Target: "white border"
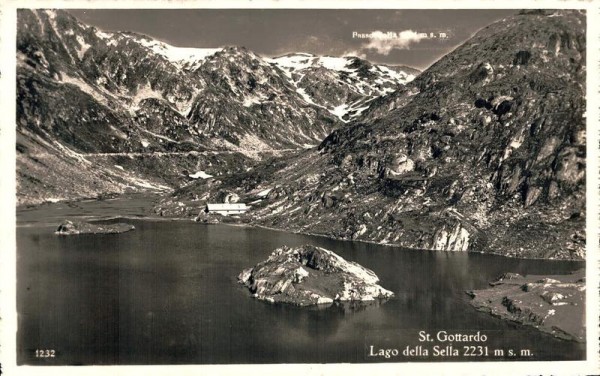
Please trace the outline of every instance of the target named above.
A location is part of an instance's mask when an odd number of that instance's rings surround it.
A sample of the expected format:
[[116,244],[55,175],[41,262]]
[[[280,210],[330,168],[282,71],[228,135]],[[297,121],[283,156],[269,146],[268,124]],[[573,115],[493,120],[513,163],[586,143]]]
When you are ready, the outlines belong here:
[[[458,375],[463,374],[509,375],[526,374],[600,374],[599,330],[599,290],[598,217],[599,133],[598,120],[600,116],[598,105],[600,43],[600,3],[593,1],[554,0],[534,1],[530,0],[478,1],[436,1],[432,0],[414,1],[372,0],[368,1],[346,0],[339,2],[331,0],[290,0],[286,1],[268,0],[211,0],[197,1],[175,0],[131,0],[127,1],[107,0],[92,1],[0,0],[0,75],[0,149],[0,191],[2,195],[0,202],[0,234],[2,241],[0,252],[0,362],[5,375],[28,375],[33,374],[56,375],[121,375],[142,374],[146,376],[164,374],[168,372],[184,375],[211,374],[220,375],[245,373],[299,375],[340,373],[362,375],[366,373],[405,374],[417,373]],[[213,8],[217,9],[290,8],[328,9],[334,8],[381,9],[449,9],[482,8],[505,9],[538,8],[578,8],[587,10],[587,158],[586,162],[587,196],[587,258],[586,262],[587,280],[586,308],[587,330],[587,361],[507,362],[392,363],[370,364],[233,365],[155,366],[85,366],[81,367],[63,366],[16,366],[16,290],[15,191],[16,173],[15,169],[16,79],[16,8]]]

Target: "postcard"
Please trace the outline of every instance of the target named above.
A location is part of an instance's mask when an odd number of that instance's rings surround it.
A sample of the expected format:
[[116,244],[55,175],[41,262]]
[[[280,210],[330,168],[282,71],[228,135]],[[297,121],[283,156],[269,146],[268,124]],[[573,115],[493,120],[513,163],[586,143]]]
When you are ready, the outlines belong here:
[[338,373],[543,374],[598,373],[598,107],[598,4],[594,2],[510,2],[500,7],[490,2],[424,3],[420,8],[401,2],[129,2],[8,2],[2,6],[2,107],[4,237],[0,356],[3,373],[11,374],[232,373]]

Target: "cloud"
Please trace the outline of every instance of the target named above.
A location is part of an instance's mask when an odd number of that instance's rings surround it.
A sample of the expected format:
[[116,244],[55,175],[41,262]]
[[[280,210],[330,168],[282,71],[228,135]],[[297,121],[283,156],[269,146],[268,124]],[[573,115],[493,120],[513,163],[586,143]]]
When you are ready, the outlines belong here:
[[357,57],[362,59],[366,59],[367,57],[365,52],[361,50],[357,50],[355,49],[353,50],[348,50],[344,52],[343,52],[342,56],[347,57]]
[[375,31],[371,33],[368,42],[361,47],[363,49],[373,50],[382,55],[388,55],[394,49],[409,49],[411,44],[420,42],[423,39],[428,38],[424,35],[411,30],[405,30],[398,33],[394,32],[389,33],[385,33],[381,31]]

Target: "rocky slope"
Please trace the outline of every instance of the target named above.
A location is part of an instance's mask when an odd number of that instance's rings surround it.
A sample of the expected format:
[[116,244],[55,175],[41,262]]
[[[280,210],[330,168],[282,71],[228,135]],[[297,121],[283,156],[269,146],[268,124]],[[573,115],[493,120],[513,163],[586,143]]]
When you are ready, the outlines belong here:
[[[187,128],[181,129],[187,122],[181,112],[182,108],[204,84],[200,79],[193,79],[174,62],[142,43],[143,37],[128,33],[109,34],[80,23],[64,11],[20,10],[18,14],[17,55],[17,148],[18,200],[21,204],[144,190],[166,190],[186,179],[185,171],[208,165],[211,158],[187,153],[191,151],[206,151],[207,138],[200,136],[193,138]],[[236,165],[243,166],[249,159],[242,155],[223,159],[218,168],[227,171]],[[146,119],[147,113],[153,113],[156,120],[151,124]],[[155,127],[159,122],[165,127]]]
[[487,312],[496,317],[532,326],[560,338],[585,342],[585,273],[583,269],[571,275],[551,276],[539,276],[531,275],[526,277],[513,273],[507,273],[498,280],[490,284],[490,288],[483,290],[477,290],[467,292],[474,298],[470,303],[480,311]]
[[388,96],[373,100],[369,108],[355,121],[329,135],[318,147],[234,176],[189,186],[177,192],[170,202],[192,197],[215,201],[226,193],[234,193],[253,206],[246,221],[267,226],[346,239],[372,241],[415,248],[454,251],[486,251],[510,256],[561,259],[581,259],[585,257],[585,45],[585,15],[577,11],[524,12],[487,27],[424,72],[413,81]]
[[336,301],[369,301],[391,297],[394,294],[378,285],[379,279],[372,271],[353,262],[349,262],[329,250],[309,245],[305,245],[297,248],[291,248],[285,247],[277,249],[264,261],[251,268],[243,270],[238,278],[240,282],[248,287],[255,298],[275,303],[288,303],[302,306],[318,304],[330,304]]
[[[217,175],[244,171],[265,157],[316,145],[337,126],[344,124],[334,111],[299,92],[297,82],[273,61],[261,57],[242,47],[210,48],[206,49],[174,47],[146,36],[129,32],[105,32],[83,24],[63,10],[23,10],[18,11],[17,54],[17,151],[19,203],[36,203],[46,200],[90,196],[100,193],[167,189],[189,183],[199,172]],[[376,92],[364,92],[364,98],[372,99]],[[359,96],[352,96],[351,101],[359,100]]]

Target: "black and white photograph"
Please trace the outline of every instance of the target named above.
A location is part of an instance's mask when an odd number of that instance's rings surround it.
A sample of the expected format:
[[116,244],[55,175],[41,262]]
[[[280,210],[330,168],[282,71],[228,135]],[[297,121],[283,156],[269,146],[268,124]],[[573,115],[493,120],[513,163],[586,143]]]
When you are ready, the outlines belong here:
[[3,7],[3,27],[14,31],[1,37],[11,53],[2,67],[3,97],[4,119],[0,136],[10,153],[4,156],[2,191],[14,220],[3,223],[14,242],[5,244],[14,280],[3,279],[0,314],[2,369],[39,375],[57,366],[82,366],[75,369],[115,372],[102,366],[172,366],[176,366],[241,365],[368,365],[399,374],[406,366],[439,368],[470,364],[473,374],[491,374],[510,364],[513,375],[557,362],[568,372],[593,375],[598,368],[598,212],[597,102],[587,99],[597,93],[598,45],[596,3],[568,2],[550,8],[534,2],[511,3],[508,10],[440,2],[436,8],[375,7],[365,3],[348,8],[291,6],[276,2],[257,7],[248,2],[227,6],[162,2],[126,7],[60,2],[50,6]]

